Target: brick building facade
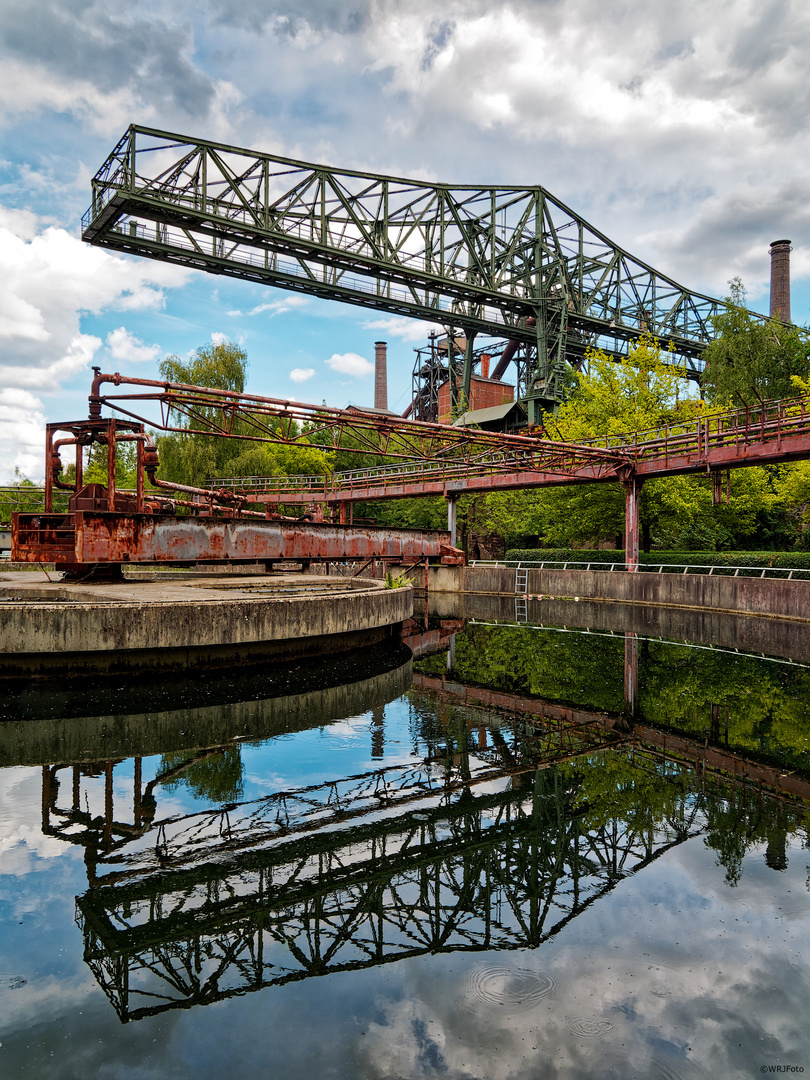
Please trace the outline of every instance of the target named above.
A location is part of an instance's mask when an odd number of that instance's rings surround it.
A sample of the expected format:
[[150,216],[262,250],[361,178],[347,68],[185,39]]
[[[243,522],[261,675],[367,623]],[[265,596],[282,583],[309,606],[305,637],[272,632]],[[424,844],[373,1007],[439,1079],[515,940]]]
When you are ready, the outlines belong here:
[[[515,387],[501,381],[474,375],[471,381],[469,411],[482,409],[513,401]],[[442,424],[448,424],[452,422],[451,409],[450,380],[446,380],[438,389],[438,421]],[[459,374],[459,386],[462,379]]]

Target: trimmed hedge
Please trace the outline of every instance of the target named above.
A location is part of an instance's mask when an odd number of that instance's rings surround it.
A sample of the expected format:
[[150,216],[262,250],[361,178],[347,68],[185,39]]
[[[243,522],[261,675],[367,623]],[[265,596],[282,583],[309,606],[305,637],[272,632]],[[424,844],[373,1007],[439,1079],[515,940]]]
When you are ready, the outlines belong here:
[[[678,567],[702,566],[723,568],[730,567],[770,568],[789,570],[810,570],[810,552],[735,551],[715,552],[677,552],[656,551],[648,553],[639,553],[639,564],[655,567],[665,564],[675,568],[671,571],[676,573]],[[624,564],[626,554],[621,549],[593,550],[562,548],[556,549],[509,549],[505,557],[508,561],[538,562],[615,563]]]

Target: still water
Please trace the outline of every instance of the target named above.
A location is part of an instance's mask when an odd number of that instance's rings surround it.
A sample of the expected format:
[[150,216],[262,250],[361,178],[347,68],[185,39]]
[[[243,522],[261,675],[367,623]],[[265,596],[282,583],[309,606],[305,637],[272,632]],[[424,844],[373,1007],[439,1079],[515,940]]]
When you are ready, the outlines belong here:
[[192,680],[6,686],[0,713],[0,1074],[1,1078],[334,1078],[741,1077],[810,1069],[810,850],[810,650],[805,627],[580,605],[503,605],[491,598],[405,625],[408,644],[290,669],[216,673]]

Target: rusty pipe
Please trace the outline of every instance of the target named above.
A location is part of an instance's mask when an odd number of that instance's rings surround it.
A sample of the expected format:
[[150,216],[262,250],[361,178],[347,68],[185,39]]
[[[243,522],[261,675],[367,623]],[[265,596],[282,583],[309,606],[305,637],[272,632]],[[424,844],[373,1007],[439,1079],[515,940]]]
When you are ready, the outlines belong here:
[[[516,339],[510,339],[499,360],[492,374],[491,378],[495,380],[499,380],[505,372],[509,364],[512,360],[520,344]],[[528,327],[537,325],[535,316],[528,316],[525,320],[525,325]]]
[[89,419],[94,420],[101,419],[101,401],[99,392],[102,384],[109,382],[117,386],[124,382],[130,382],[134,380],[125,380],[118,373],[110,374],[106,374],[102,373],[100,367],[94,366],[93,370],[95,374],[91,386],[91,391],[89,397]]
[[58,477],[62,470],[62,462],[59,453],[60,447],[66,445],[76,445],[78,441],[75,437],[58,440],[51,445],[51,450],[50,459],[48,466],[51,472],[51,477],[53,485],[62,490],[66,490],[76,492],[76,484],[62,481]]

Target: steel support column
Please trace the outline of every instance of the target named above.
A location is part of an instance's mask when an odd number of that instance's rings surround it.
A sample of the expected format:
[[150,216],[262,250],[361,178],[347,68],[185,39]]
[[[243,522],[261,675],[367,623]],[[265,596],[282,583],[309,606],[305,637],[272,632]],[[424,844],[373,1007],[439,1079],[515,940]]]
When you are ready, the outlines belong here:
[[634,475],[631,479],[623,482],[626,500],[625,519],[625,560],[628,571],[634,572],[638,570],[639,560],[639,503],[643,480]]
[[455,496],[447,496],[448,512],[448,530],[450,534],[450,546],[456,547],[457,525],[457,500]]
[[466,344],[462,383],[462,408],[466,411],[471,411],[471,383],[474,360],[474,348],[475,330],[465,329]]

